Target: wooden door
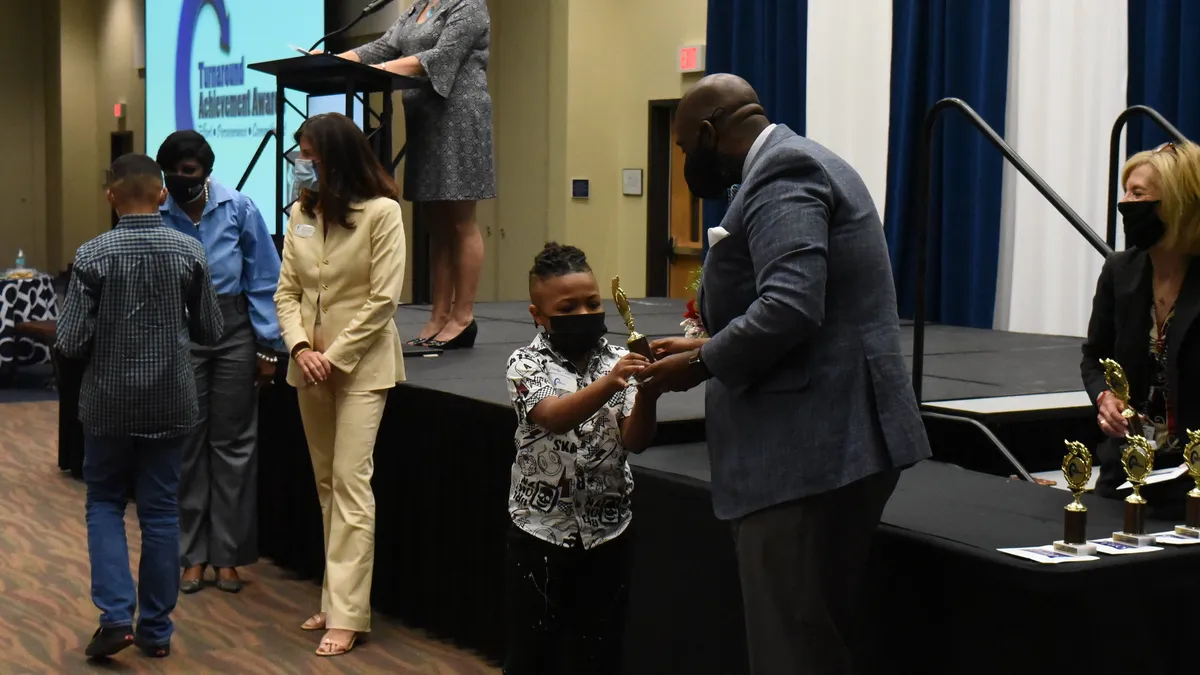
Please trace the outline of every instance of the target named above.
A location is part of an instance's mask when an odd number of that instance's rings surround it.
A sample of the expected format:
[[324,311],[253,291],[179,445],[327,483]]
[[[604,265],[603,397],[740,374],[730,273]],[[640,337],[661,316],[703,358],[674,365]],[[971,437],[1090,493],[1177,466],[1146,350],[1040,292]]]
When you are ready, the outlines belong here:
[[670,253],[668,268],[668,296],[672,298],[693,298],[695,293],[691,285],[701,266],[702,238],[703,234],[701,201],[692,195],[684,177],[685,156],[676,142],[674,131],[674,110],[671,116],[670,192],[669,211]]

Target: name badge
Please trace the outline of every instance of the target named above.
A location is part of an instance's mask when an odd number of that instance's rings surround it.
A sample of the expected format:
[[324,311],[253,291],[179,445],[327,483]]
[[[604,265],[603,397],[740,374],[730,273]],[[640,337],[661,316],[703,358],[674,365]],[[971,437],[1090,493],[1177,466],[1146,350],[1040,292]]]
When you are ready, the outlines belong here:
[[302,223],[296,226],[294,231],[297,237],[304,238],[311,238],[315,232],[315,228],[312,224]]

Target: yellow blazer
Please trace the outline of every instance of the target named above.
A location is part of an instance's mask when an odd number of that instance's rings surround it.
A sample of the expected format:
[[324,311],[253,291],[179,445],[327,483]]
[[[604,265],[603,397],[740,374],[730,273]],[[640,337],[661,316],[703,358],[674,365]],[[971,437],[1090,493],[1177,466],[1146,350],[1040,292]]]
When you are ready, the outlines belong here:
[[[299,342],[313,344],[317,310],[321,311],[321,329],[326,345],[324,353],[334,368],[339,386],[346,391],[370,391],[389,388],[405,379],[402,346],[394,320],[405,274],[406,246],[400,205],[391,199],[378,198],[352,205],[352,229],[334,224],[326,234],[322,217],[308,218],[297,203],[292,209],[283,250],[281,272],[274,298],[283,339],[290,353]],[[305,386],[302,369],[292,361],[286,379],[294,387]]]

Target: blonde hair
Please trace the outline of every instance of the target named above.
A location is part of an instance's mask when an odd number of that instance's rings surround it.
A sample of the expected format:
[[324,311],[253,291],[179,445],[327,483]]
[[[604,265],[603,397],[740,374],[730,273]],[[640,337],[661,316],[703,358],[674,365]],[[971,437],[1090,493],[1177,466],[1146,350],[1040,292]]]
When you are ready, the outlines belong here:
[[1126,184],[1131,174],[1141,166],[1148,165],[1154,170],[1153,180],[1160,199],[1158,213],[1165,226],[1165,235],[1160,243],[1166,250],[1189,255],[1200,255],[1200,146],[1190,141],[1179,143],[1167,143],[1153,150],[1139,152],[1131,157],[1123,167],[1121,175],[1122,187]]

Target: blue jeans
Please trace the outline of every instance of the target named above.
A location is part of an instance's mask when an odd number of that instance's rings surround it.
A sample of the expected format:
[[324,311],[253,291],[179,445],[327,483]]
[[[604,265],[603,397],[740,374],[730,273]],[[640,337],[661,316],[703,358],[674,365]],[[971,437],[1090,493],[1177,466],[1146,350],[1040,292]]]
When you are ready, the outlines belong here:
[[[86,507],[92,600],[101,611],[100,625],[106,627],[133,626],[135,610],[140,609],[137,631],[140,640],[155,645],[168,643],[174,630],[170,615],[176,605],[179,588],[178,564],[180,540],[178,496],[183,450],[186,438],[152,439],[133,437],[101,437],[85,433],[83,475],[87,488]],[[131,489],[135,492],[136,506],[142,537],[138,585],[136,589],[130,568],[124,516]]]

